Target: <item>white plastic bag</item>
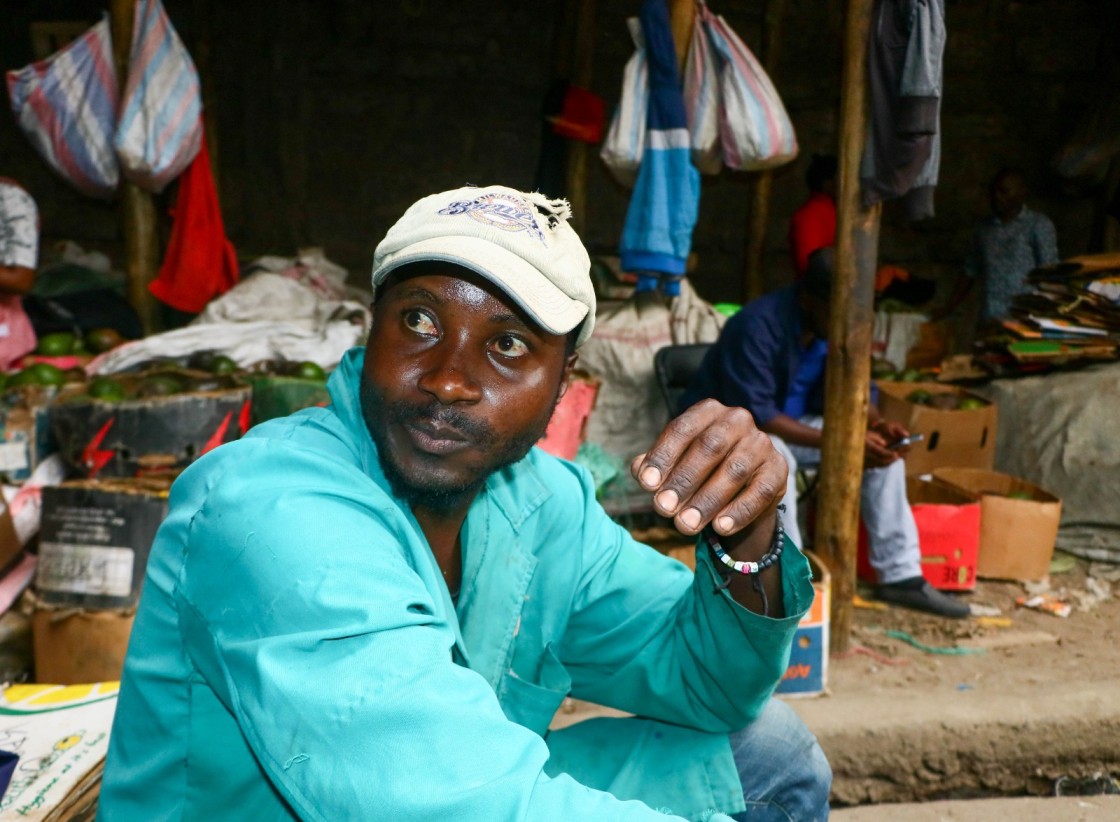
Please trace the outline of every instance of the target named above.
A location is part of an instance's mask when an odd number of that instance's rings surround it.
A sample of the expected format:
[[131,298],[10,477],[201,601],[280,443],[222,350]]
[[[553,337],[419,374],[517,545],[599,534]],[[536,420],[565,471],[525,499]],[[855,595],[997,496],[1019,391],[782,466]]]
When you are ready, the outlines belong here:
[[606,137],[601,147],[600,156],[617,180],[627,187],[634,187],[644,151],[646,137],[649,88],[644,42],[639,18],[631,18],[627,21],[636,49],[625,67],[620,101],[615,111]]

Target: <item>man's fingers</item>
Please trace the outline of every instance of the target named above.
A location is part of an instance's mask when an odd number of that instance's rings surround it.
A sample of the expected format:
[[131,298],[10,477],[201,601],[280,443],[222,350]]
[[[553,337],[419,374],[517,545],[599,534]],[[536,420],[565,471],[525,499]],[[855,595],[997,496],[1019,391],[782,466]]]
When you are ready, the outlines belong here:
[[728,534],[739,530],[780,498],[785,489],[787,467],[784,459],[776,452],[767,436],[756,429],[746,435],[727,440],[722,438],[723,431],[711,430],[698,440],[680,461],[654,500],[663,515],[673,516],[677,528],[687,534],[695,533],[713,521],[718,532]]
[[778,504],[785,493],[788,475],[788,466],[785,460],[774,448],[768,437],[760,433],[759,439],[745,447],[755,467],[745,482],[733,468],[738,458],[738,453],[722,467],[688,503],[688,507],[702,512],[700,528],[710,523],[720,535],[730,535],[742,529]]
[[[655,491],[662,487],[672,471],[693,441],[724,413],[730,409],[710,399],[696,404],[668,424],[652,447],[646,453],[636,457],[631,466],[631,474],[646,490]],[[745,410],[739,409],[741,413],[750,418]]]

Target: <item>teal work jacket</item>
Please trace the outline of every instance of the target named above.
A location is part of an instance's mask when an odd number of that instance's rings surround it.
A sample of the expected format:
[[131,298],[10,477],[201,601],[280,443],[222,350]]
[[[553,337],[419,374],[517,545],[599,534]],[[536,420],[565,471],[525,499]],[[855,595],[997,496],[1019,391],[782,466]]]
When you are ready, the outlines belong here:
[[[99,818],[108,822],[233,819],[274,820],[665,820],[664,810],[696,820],[744,809],[743,797],[726,735],[756,717],[783,673],[796,623],[813,598],[807,562],[788,542],[781,561],[786,618],[770,619],[748,612],[715,586],[719,579],[702,551],[697,573],[635,541],[603,512],[586,471],[538,450],[490,478],[470,509],[463,531],[463,584],[455,606],[417,521],[389,488],[361,414],[358,392],[363,350],[350,351],[329,382],[332,404],[266,423],[198,460],[173,485],[168,516],[156,536],[128,652],[101,793]],[[646,718],[599,718],[549,733],[550,720],[567,694]]]

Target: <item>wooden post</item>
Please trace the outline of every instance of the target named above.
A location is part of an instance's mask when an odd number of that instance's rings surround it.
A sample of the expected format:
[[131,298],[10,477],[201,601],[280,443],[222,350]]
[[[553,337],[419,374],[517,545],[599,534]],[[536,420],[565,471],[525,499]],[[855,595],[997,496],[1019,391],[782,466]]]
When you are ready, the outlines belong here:
[[833,584],[830,635],[833,652],[845,652],[849,647],[856,573],[856,545],[870,381],[870,347],[873,318],[874,277],[878,251],[880,205],[865,209],[860,200],[859,164],[866,133],[867,43],[874,0],[849,0],[844,44],[839,151],[838,225],[830,319],[820,485],[821,491],[816,546],[830,566]]
[[690,45],[696,17],[696,9],[695,0],[670,0],[669,10],[670,26],[678,61],[678,71],[683,72],[684,67]]
[[[580,0],[576,13],[572,65],[571,84],[586,89],[591,85],[593,61],[596,7],[596,0]],[[572,211],[573,228],[581,235],[587,220],[587,183],[589,156],[591,148],[588,144],[578,140],[570,140],[568,150],[566,192]]]
[[[766,290],[763,259],[769,218],[773,175],[771,170],[764,170],[755,174],[751,191],[751,197],[746,234],[745,265],[742,299],[746,303],[762,295]],[[773,81],[778,65],[782,18],[785,10],[785,0],[766,0],[762,50],[763,67]]]
[[[148,290],[149,283],[155,278],[158,268],[158,244],[155,207],[151,195],[131,182],[122,180],[119,190],[126,258],[127,293],[129,301],[138,314],[145,336],[160,330],[158,307],[155,299]],[[134,18],[134,0],[111,0],[111,28],[115,64],[120,86],[123,92],[128,73]]]

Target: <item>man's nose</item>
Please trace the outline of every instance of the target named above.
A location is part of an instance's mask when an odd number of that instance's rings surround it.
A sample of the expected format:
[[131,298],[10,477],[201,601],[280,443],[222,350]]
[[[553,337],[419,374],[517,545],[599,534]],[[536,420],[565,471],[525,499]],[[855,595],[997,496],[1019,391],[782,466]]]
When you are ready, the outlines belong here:
[[447,344],[439,346],[432,356],[419,382],[419,388],[445,405],[477,402],[482,396],[481,387],[475,376],[477,368],[462,345]]

